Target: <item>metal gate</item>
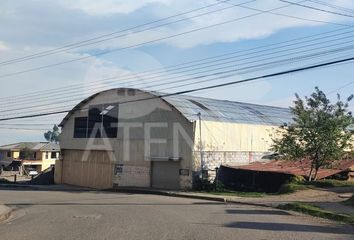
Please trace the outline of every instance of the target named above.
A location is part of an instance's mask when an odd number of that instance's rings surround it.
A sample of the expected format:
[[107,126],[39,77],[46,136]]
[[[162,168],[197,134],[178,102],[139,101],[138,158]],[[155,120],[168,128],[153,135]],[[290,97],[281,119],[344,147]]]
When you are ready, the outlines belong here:
[[178,189],[180,188],[179,179],[179,169],[180,164],[179,162],[167,161],[153,161],[152,164],[152,175],[151,180],[152,184],[151,184],[153,188],[170,189]]

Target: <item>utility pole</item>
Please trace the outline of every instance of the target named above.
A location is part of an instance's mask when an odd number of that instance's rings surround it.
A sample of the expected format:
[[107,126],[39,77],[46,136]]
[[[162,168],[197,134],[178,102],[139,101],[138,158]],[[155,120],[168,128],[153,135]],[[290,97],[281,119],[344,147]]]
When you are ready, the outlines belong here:
[[199,141],[200,151],[201,167],[201,178],[203,178],[203,167],[204,163],[203,156],[202,141],[202,134],[201,130],[202,132],[201,121],[201,114],[199,111],[198,115],[199,121]]

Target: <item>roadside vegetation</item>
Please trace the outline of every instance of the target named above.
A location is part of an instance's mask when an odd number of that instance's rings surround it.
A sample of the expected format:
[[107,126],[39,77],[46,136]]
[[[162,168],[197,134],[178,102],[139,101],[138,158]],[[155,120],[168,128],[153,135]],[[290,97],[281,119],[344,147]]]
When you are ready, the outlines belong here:
[[281,186],[279,190],[278,194],[288,194],[293,193],[297,191],[316,188],[324,188],[345,187],[354,187],[354,181],[349,181],[330,179],[326,179],[324,180],[320,180],[308,182],[309,181],[292,181]]
[[318,217],[324,218],[349,224],[354,225],[354,216],[350,215],[343,214],[339,214],[324,210],[318,207],[308,203],[289,203],[282,205],[278,206],[279,209],[286,210],[290,210],[307,214]]
[[[288,194],[294,193],[298,191],[317,188],[323,188],[346,187],[354,187],[354,181],[349,181],[330,179],[320,180],[308,182],[303,177],[299,176],[295,176],[287,183],[283,184],[280,188],[278,192],[272,193],[268,193],[260,191],[241,191],[226,188],[222,183],[217,181],[214,183],[207,180],[202,180],[204,181],[199,182],[195,189],[198,192],[206,193],[214,195],[234,196],[245,197],[263,197],[271,195],[275,195]],[[351,200],[354,208],[354,198]]]
[[266,196],[268,194],[261,192],[246,192],[238,191],[225,190],[221,191],[211,191],[205,192],[201,191],[199,192],[206,193],[214,195],[230,196],[245,197],[253,197],[257,198]]
[[267,195],[267,194],[263,192],[249,191],[237,191],[229,189],[226,188],[221,182],[217,181],[212,182],[208,180],[205,179],[201,180],[196,184],[194,188],[197,192],[210,194],[215,195],[233,196],[244,197],[263,197]]
[[327,97],[323,91],[316,87],[314,92],[310,96],[303,99],[297,94],[293,105],[290,109],[294,116],[292,123],[283,125],[278,131],[276,136],[272,136],[273,142],[273,150],[281,155],[284,160],[300,162],[303,168],[309,168],[309,172],[306,180],[310,182],[317,180],[319,169],[329,167],[338,161],[346,157],[349,151],[353,152],[352,139],[352,134],[349,128],[354,122],[352,114],[349,110],[349,102],[353,100],[353,95],[351,95],[343,102],[338,94],[337,102],[332,103]]

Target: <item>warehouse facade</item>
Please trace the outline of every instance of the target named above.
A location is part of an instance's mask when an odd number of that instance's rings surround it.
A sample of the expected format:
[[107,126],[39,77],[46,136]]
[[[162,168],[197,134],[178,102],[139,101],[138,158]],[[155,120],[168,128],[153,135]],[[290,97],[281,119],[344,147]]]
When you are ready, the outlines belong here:
[[101,189],[128,186],[173,189],[187,189],[192,188],[194,180],[202,174],[212,176],[216,168],[222,164],[242,165],[259,160],[265,155],[270,153],[271,135],[281,124],[290,122],[292,117],[289,109],[181,95],[170,95],[128,88],[118,88],[97,93],[75,106],[61,122],[62,132],[60,139],[62,158],[56,162],[55,182],[64,183]]

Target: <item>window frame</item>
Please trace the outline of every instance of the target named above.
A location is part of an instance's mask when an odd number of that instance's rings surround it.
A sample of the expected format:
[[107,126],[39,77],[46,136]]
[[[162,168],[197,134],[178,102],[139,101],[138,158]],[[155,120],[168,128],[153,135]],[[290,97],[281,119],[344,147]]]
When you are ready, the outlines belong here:
[[[74,128],[73,137],[76,138],[117,138],[118,134],[119,110],[119,102],[109,103],[90,105],[88,111],[87,116],[79,116],[74,118]],[[87,122],[85,128],[81,127],[84,125],[83,122]],[[80,134],[80,129],[86,130],[84,135],[83,130]],[[91,136],[94,134],[96,136]]]
[[[88,117],[75,117],[74,120],[74,130],[73,137],[76,138],[87,138],[88,128],[87,126],[88,122]],[[85,121],[85,127],[78,127],[83,125],[79,125],[79,123],[84,123]],[[80,129],[84,131],[81,132],[79,131]]]

